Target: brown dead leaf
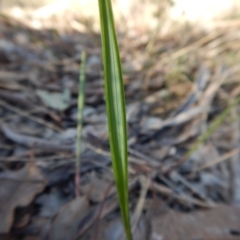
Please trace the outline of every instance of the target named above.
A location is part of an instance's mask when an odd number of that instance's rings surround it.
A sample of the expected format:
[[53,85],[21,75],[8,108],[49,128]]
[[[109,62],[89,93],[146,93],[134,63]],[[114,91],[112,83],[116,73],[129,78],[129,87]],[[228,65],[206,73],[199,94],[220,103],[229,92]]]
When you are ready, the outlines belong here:
[[[106,192],[110,185],[112,185],[112,183],[106,179],[98,177],[96,174],[92,173],[89,176],[89,180],[88,184],[81,186],[81,190],[84,195],[88,195],[90,201],[97,203],[101,202],[104,198]],[[110,195],[114,193],[116,191],[114,187],[112,187],[108,195]]]
[[77,198],[70,202],[61,209],[56,217],[53,222],[51,228],[49,236],[49,239],[54,240],[71,240],[77,235],[78,231],[78,227],[80,222],[84,216],[86,216],[89,207],[88,202],[85,197],[79,197],[81,198]]
[[240,239],[240,208],[235,207],[231,206],[222,206],[215,209],[210,210],[206,211],[200,211],[192,213],[182,213],[170,211],[156,215],[151,217],[152,227],[151,237],[150,240],[164,239],[169,240],[194,240],[192,239],[211,240],[215,239],[222,240],[235,240]]
[[39,149],[64,150],[69,151],[73,149],[73,146],[71,145],[66,145],[68,144],[63,145],[60,143],[55,143],[52,141],[47,140],[40,138],[24,135],[14,131],[13,130],[11,127],[5,124],[2,124],[1,128],[3,133],[7,138],[16,143],[20,144],[24,146],[30,147],[34,146],[34,147]]
[[[126,239],[124,238],[123,238],[125,234],[124,235],[124,230],[121,218],[117,218],[111,221],[104,221],[104,219],[101,223],[100,232],[98,238],[100,240],[100,239],[109,240],[115,240]],[[133,238],[137,240],[144,240],[149,239],[148,235],[149,229],[149,225],[146,219],[142,218],[141,218],[133,234]]]
[[16,207],[23,207],[28,205],[32,201],[36,194],[40,193],[44,189],[45,185],[45,181],[43,176],[35,164],[31,162],[32,163],[25,164],[27,165],[18,171],[6,172],[0,174],[0,220],[1,218],[0,231],[1,233],[5,233],[9,231],[11,227],[13,221],[14,211]]
[[[109,199],[105,202],[103,211],[99,220],[97,217],[99,209],[97,208],[95,212],[90,212],[88,217],[86,219],[85,224],[81,225],[78,237],[75,238],[75,240],[121,240],[125,240],[124,235],[124,229],[123,224],[121,218],[118,214],[114,214],[109,218],[104,218],[111,212],[117,208],[117,199],[116,197]],[[133,234],[133,239],[138,240],[149,240],[150,228],[150,221],[144,216],[142,216],[139,221],[137,225],[136,229]],[[92,223],[88,222],[88,221],[92,219]]]
[[5,81],[19,81],[24,79],[28,76],[26,74],[18,72],[13,72],[1,70],[0,73],[0,80]]

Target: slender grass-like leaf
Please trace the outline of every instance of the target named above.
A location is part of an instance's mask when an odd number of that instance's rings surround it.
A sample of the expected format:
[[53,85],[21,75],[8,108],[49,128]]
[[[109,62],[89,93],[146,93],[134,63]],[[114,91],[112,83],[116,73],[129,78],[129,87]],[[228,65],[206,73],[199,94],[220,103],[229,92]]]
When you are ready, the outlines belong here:
[[187,159],[203,144],[215,131],[222,123],[227,117],[231,111],[233,107],[240,103],[240,97],[238,97],[213,121],[207,131],[202,134],[197,141],[190,149],[187,153],[185,157],[185,159]]
[[81,152],[81,142],[82,132],[83,118],[83,114],[85,95],[85,84],[86,60],[86,53],[83,51],[81,55],[81,64],[79,82],[78,101],[78,105],[77,124],[77,130],[76,149],[76,164],[75,187],[75,193],[76,197],[79,197],[80,195],[79,191],[80,183],[80,175],[79,177],[80,172]]
[[101,26],[102,48],[104,70],[105,92],[108,120],[108,124],[109,134],[111,153],[114,175],[118,193],[122,217],[124,224],[126,235],[128,240],[132,239],[129,214],[128,199],[128,173],[127,150],[127,137],[126,124],[125,101],[121,66],[117,41],[114,23],[113,13],[112,11],[111,0],[99,0],[99,5]]

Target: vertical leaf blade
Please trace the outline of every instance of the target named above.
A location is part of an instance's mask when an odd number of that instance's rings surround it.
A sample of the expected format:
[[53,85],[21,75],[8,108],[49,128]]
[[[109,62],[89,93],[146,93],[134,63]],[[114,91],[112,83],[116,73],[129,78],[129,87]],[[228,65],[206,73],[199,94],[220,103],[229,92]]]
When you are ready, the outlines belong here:
[[80,175],[79,177],[80,172],[81,152],[81,143],[82,135],[83,117],[83,113],[85,98],[85,90],[86,70],[86,53],[83,51],[81,54],[81,65],[79,79],[79,84],[78,99],[78,103],[77,122],[77,130],[76,149],[76,155],[75,184],[75,193],[76,197],[80,197],[79,187],[80,189]]
[[111,152],[114,173],[118,194],[122,216],[127,237],[130,240],[132,239],[130,224],[128,202],[128,173],[127,150],[127,137],[126,124],[125,101],[121,66],[119,54],[118,46],[114,24],[113,13],[112,11],[111,0],[99,0],[99,5],[101,26],[102,48],[104,70],[105,92],[106,103],[107,107],[108,124]]

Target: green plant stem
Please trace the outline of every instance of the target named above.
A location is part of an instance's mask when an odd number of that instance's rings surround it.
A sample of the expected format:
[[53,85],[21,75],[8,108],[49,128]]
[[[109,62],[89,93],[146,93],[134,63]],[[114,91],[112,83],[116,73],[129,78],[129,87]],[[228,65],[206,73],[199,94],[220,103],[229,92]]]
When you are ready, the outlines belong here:
[[76,161],[75,188],[75,193],[76,197],[80,197],[80,190],[79,192],[80,186],[80,173],[81,153],[81,143],[82,133],[83,117],[83,113],[85,98],[85,85],[86,73],[85,75],[86,69],[86,53],[83,51],[81,55],[81,65],[80,69],[79,86],[78,96],[77,123],[77,130],[76,149]]

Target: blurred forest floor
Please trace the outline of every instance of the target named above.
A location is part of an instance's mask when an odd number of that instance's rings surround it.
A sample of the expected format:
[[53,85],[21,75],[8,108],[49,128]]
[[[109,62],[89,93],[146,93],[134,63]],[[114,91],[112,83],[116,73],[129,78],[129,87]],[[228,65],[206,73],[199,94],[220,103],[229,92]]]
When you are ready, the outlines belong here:
[[[5,12],[0,14],[0,220],[0,240],[81,240],[120,240],[124,238],[111,167],[104,98],[100,34],[96,25],[91,19],[83,19],[69,13],[49,18],[34,19],[34,14],[24,14],[17,8],[9,15]],[[181,240],[240,239],[240,89],[240,19],[235,17],[220,21],[208,28],[202,28],[192,24],[177,25],[161,35],[161,23],[151,30],[139,27],[128,29],[124,23],[118,27],[118,36],[124,77],[127,111],[129,155],[129,185],[132,226],[135,240]],[[74,187],[78,83],[81,52],[87,52],[86,69],[86,104],[84,112],[80,197],[75,199]],[[38,11],[42,17],[45,11]]]

